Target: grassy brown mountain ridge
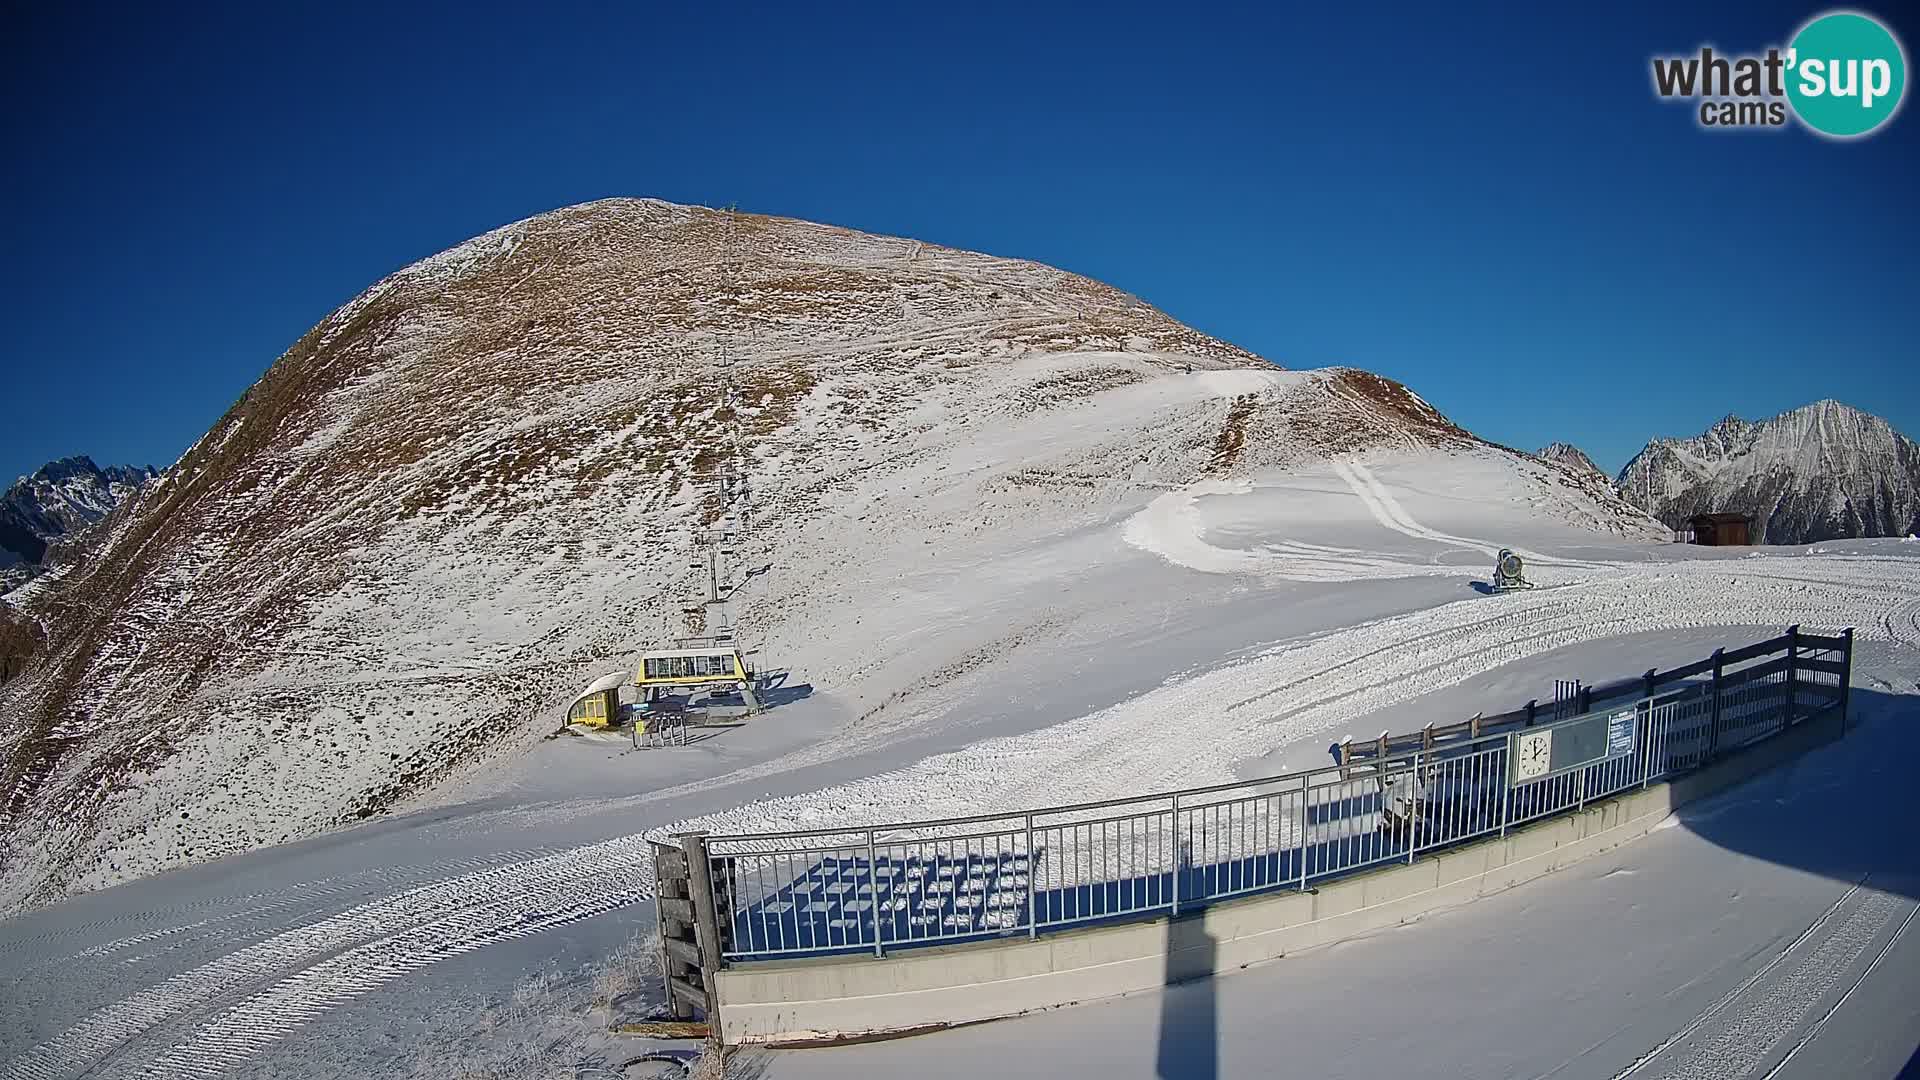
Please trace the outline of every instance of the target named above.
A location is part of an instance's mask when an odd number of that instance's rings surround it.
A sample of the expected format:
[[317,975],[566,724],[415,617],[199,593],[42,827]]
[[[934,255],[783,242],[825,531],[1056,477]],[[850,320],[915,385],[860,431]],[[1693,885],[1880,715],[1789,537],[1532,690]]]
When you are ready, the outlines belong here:
[[[404,802],[487,756],[523,748],[550,731],[575,688],[682,631],[695,531],[720,513],[711,476],[735,446],[752,491],[752,524],[738,540],[738,565],[767,571],[736,581],[735,621],[769,660],[815,688],[845,720],[835,746],[888,737],[935,714],[951,685],[1100,613],[1062,581],[1048,606],[994,572],[1003,559],[1100,527],[1174,485],[1372,446],[1458,448],[1477,442],[1400,384],[1349,368],[1290,376],[1117,290],[1050,267],[785,219],[622,198],[557,210],[490,232],[386,277],[309,330],[168,470],[112,516],[72,566],[25,591],[6,651],[19,674],[0,686],[0,904],[15,906],[309,833]],[[921,648],[928,624],[895,583],[949,571],[976,579],[981,609],[942,617],[942,655]],[[931,655],[979,657],[954,670]]]
[[[677,501],[718,456],[715,434],[729,417],[713,371],[722,348],[738,356],[739,431],[761,453],[830,448],[848,432],[885,430],[935,382],[963,383],[975,370],[1037,352],[1099,349],[1178,352],[1204,364],[1260,365],[1257,357],[1191,331],[1121,292],[1048,268],[800,222],[623,199],[546,213],[481,237],[387,277],[303,335],[98,542],[83,564],[21,603],[43,640],[0,692],[6,834],[67,855],[140,843],[93,830],[104,807],[134,796],[182,747],[224,724],[238,744],[299,735],[302,715],[340,698],[319,688],[381,671],[339,726],[296,755],[351,795],[288,815],[265,807],[245,815],[272,834],[294,835],[273,820],[347,819],[430,778],[546,707],[577,669],[637,638],[669,632],[675,569],[615,602],[594,621],[632,627],[579,640],[557,625],[478,634],[458,676],[398,657],[359,622],[320,611],[349,591],[357,608],[465,607],[465,586],[376,556],[392,544],[413,552],[461,549],[479,521],[490,524],[489,552],[525,560],[506,574],[538,597],[617,547],[671,548],[688,523]],[[401,744],[369,729],[371,717],[448,678],[474,708]],[[272,802],[241,762],[218,756],[207,790]],[[766,514],[804,513],[820,487],[799,478],[767,487]],[[619,525],[559,508],[613,494],[630,520]],[[215,839],[169,847],[175,858],[197,858],[233,848]],[[1079,393],[1071,379],[1042,388],[1051,402]],[[802,402],[814,412],[813,431],[794,430]],[[642,577],[679,557],[638,559]],[[195,813],[186,797],[167,816]]]

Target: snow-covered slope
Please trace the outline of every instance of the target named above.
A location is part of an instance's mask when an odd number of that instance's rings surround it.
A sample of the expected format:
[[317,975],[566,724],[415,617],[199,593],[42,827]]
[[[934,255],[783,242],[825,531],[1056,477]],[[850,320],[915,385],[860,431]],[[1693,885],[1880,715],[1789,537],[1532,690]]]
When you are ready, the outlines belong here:
[[0,498],[0,593],[25,581],[40,569],[47,559],[48,547],[81,532],[107,516],[157,474],[151,467],[111,466],[102,469],[86,456],[78,456],[52,461],[30,475],[19,478]]
[[[553,728],[571,690],[682,630],[682,605],[696,590],[691,534],[719,513],[710,478],[735,427],[755,511],[736,545],[736,623],[762,666],[846,704],[847,724],[910,726],[938,689],[1033,643],[1079,632],[1108,599],[1074,590],[1083,567],[1120,549],[1123,524],[1162,496],[1373,448],[1471,460],[1572,530],[1635,533],[1644,517],[1583,492],[1558,469],[1478,442],[1399,384],[1353,369],[1287,373],[1106,286],[1046,267],[799,222],[626,199],[559,210],[490,233],[385,278],[311,330],[129,511],[110,518],[97,558],[30,591],[21,606],[47,633],[38,658],[0,691],[7,850],[0,902],[28,901],[297,836],[380,811],[486,756],[523,747]],[[933,570],[969,580],[964,598],[919,588]],[[728,401],[720,356],[738,357]]]
[[1604,480],[1608,479],[1606,475],[1589,456],[1577,447],[1570,444],[1555,442],[1537,451],[1536,456],[1561,465],[1580,474],[1590,474]]
[[1880,418],[1835,401],[1825,400],[1754,423],[1730,415],[1694,439],[1655,439],[1628,463],[1617,481],[1623,496],[1675,528],[1682,528],[1695,513],[1741,512],[1755,515],[1755,543],[1792,544],[1850,537],[1904,536],[1920,529],[1920,448]]

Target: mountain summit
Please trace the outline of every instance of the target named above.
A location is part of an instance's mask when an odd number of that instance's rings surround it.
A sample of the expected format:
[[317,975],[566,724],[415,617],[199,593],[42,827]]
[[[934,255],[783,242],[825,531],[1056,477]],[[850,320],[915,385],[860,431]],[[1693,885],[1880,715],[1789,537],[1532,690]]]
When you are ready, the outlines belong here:
[[1579,474],[1599,477],[1602,481],[1608,479],[1606,475],[1590,457],[1577,447],[1570,444],[1557,442],[1540,449],[1535,456],[1562,465]]
[[1710,512],[1738,512],[1755,515],[1755,543],[1792,544],[1851,537],[1902,536],[1920,528],[1920,448],[1880,418],[1836,401],[1823,400],[1756,423],[1729,415],[1694,439],[1655,439],[1626,465],[1617,482],[1623,496],[1675,529],[1683,528],[1694,514]]
[[[297,836],[378,812],[488,755],[522,748],[552,730],[576,688],[689,630],[688,603],[704,589],[693,536],[722,521],[721,487],[749,493],[727,581],[733,624],[768,666],[832,699],[846,738],[866,738],[987,664],[1108,611],[1109,596],[1071,586],[1088,562],[1123,549],[1115,522],[1172,487],[1377,446],[1445,453],[1484,447],[1400,384],[1352,369],[1288,373],[1107,286],[1053,268],[792,220],[623,198],[557,210],[487,233],[384,278],[309,330],[127,513],[114,516],[95,556],[24,602],[36,655],[0,689],[2,907]],[[953,571],[967,575],[972,609],[924,611],[914,582]],[[1584,527],[1613,513],[1555,485]],[[1022,558],[1050,568],[1034,581],[1002,570]]]
[[39,570],[50,546],[99,522],[158,474],[151,467],[113,466],[101,468],[85,455],[51,461],[30,475],[19,478],[0,498],[0,581],[15,585]]

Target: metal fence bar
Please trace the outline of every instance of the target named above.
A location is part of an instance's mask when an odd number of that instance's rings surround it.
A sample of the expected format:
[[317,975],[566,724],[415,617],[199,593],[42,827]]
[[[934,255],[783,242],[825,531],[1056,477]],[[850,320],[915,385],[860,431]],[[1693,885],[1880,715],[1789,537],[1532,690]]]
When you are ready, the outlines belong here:
[[[1716,654],[1707,661],[1634,679],[1635,750],[1529,783],[1509,783],[1508,741],[1527,712],[1487,723],[1426,727],[1416,736],[1350,743],[1329,767],[1169,793],[1014,812],[900,824],[700,838],[699,889],[718,962],[827,953],[886,953],[887,947],[982,940],[1161,912],[1175,915],[1213,901],[1285,887],[1306,892],[1318,881],[1383,863],[1415,861],[1421,854],[1584,806],[1627,789],[1686,772],[1849,702],[1853,634],[1827,639],[1793,628],[1782,638]],[[1555,688],[1556,720],[1592,711],[1594,688],[1574,683]]]

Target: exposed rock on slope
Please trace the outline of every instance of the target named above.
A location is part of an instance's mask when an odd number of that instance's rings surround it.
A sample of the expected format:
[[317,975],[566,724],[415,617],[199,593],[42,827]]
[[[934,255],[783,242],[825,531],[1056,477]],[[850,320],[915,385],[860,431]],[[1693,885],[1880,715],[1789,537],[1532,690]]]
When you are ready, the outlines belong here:
[[1695,439],[1655,439],[1626,465],[1617,482],[1623,495],[1674,528],[1684,528],[1694,514],[1709,512],[1742,512],[1755,515],[1755,543],[1794,544],[1840,538],[1908,535],[1920,527],[1920,447],[1875,416],[1828,399],[1756,423],[1729,416]]
[[[0,690],[6,872],[0,904],[23,902],[307,833],[377,811],[481,755],[518,746],[550,730],[571,689],[681,630],[681,603],[694,592],[690,533],[718,513],[711,479],[736,428],[755,507],[738,549],[737,622],[766,657],[860,711],[925,690],[1072,623],[1072,608],[1011,602],[991,614],[945,613],[938,630],[966,647],[931,651],[910,588],[879,610],[847,582],[895,590],[934,560],[977,566],[985,590],[1001,557],[1101,526],[1165,488],[1215,474],[1374,445],[1455,446],[1472,439],[1399,384],[1351,370],[1291,375],[1108,287],[1055,269],[817,225],[629,199],[557,210],[487,234],[384,279],[309,331],[130,511],[110,518],[96,558],[31,593],[24,606],[48,631],[25,670]],[[719,357],[738,356],[729,401]]]
[[1556,442],[1548,445],[1537,452],[1536,456],[1563,466],[1577,473],[1590,474],[1604,480],[1609,479],[1592,459],[1577,447],[1570,444]]

